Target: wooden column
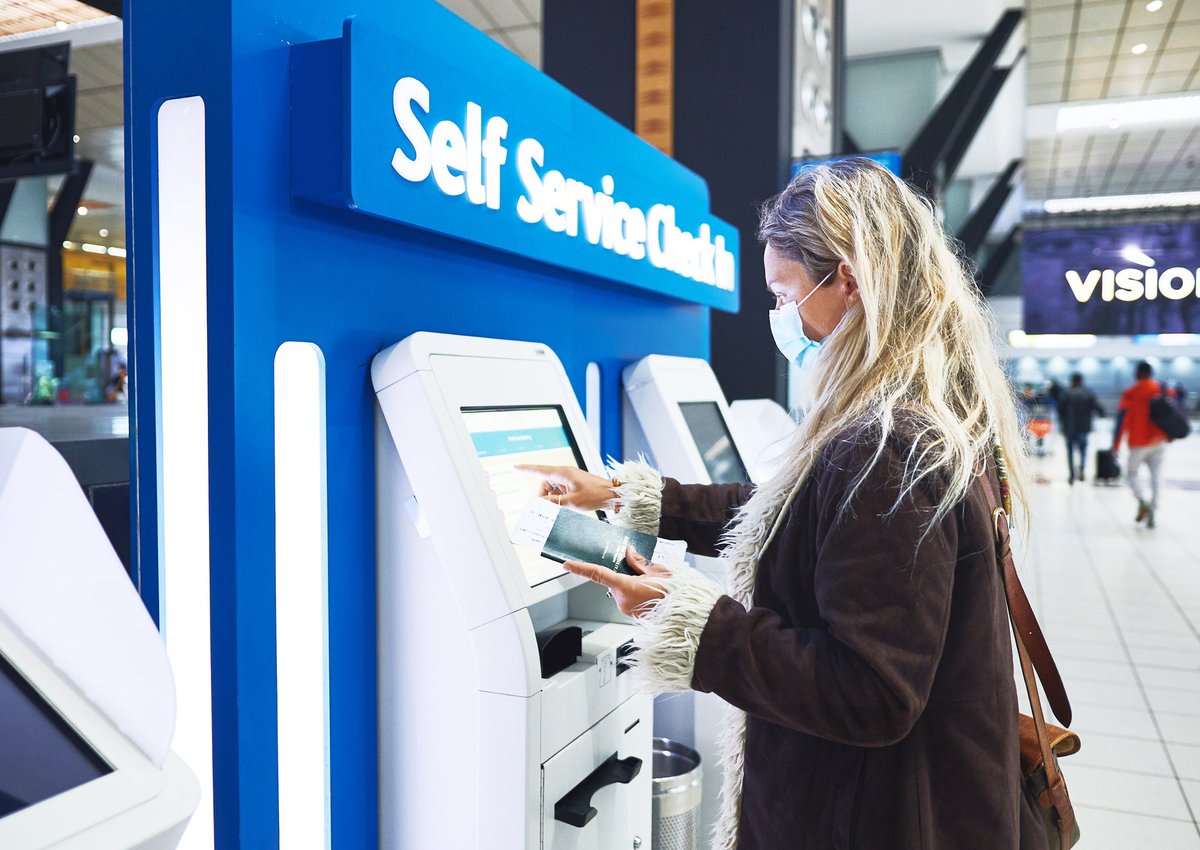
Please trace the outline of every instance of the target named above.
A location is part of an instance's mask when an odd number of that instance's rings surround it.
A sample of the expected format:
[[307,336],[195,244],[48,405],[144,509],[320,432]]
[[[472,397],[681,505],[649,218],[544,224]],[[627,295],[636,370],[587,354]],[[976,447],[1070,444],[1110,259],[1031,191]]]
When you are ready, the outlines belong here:
[[674,0],[637,0],[636,23],[635,133],[669,156],[674,156]]

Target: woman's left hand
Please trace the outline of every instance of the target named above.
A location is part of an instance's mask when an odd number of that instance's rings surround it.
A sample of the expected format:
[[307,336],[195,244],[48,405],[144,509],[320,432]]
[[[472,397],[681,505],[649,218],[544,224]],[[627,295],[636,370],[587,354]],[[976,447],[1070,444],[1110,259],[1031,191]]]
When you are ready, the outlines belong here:
[[606,587],[622,613],[631,617],[638,617],[645,613],[645,605],[666,596],[668,591],[655,577],[670,577],[670,570],[662,565],[651,563],[631,547],[627,550],[626,561],[639,575],[633,576],[623,574],[603,566],[577,561],[568,561],[563,565],[568,571]]

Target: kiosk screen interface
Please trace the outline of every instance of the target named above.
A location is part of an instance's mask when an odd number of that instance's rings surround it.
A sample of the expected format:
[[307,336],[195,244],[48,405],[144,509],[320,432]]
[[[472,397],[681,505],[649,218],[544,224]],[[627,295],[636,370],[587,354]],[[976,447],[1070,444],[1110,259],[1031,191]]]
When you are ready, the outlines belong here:
[[[515,470],[518,465],[525,464],[586,467],[573,440],[561,408],[557,406],[503,408],[462,408],[462,414],[485,475],[511,535],[530,499],[540,495],[539,477]],[[560,565],[541,557],[537,548],[514,544],[530,587],[565,574]]]
[[16,670],[4,657],[0,654],[0,819],[110,773],[111,769]]
[[716,402],[681,402],[679,406],[687,426],[702,457],[703,462],[713,483],[750,483],[750,477],[733,443],[732,437]]

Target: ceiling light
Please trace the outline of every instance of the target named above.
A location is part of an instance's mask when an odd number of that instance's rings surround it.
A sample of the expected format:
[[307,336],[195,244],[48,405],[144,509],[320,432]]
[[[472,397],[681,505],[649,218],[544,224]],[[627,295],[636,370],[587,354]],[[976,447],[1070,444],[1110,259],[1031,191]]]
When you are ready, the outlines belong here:
[[58,30],[65,30],[68,26],[67,22],[61,20],[57,20],[55,25]]
[[1137,245],[1126,245],[1121,252],[1121,256],[1130,262],[1147,267],[1155,267],[1156,261],[1148,255]]
[[101,228],[99,231],[99,237],[106,237],[110,234],[107,228]]
[[107,249],[103,246],[90,243],[82,243],[81,247],[84,252],[99,254],[107,254]]
[[1131,125],[1160,125],[1177,123],[1194,124],[1200,122],[1200,95],[1193,95],[1119,101],[1109,101],[1077,106],[1067,106],[1059,109],[1056,120],[1056,132],[1085,131],[1095,130],[1109,126],[1111,122],[1116,121],[1127,130]]
[[1104,211],[1169,207],[1200,206],[1200,191],[1130,195],[1050,199],[1043,203],[1044,212],[1055,214],[1094,211]]
[[76,247],[76,243],[69,241],[65,241],[61,244],[63,248],[69,250],[74,250]]
[[80,142],[80,136],[77,134],[73,136],[73,142],[77,144]]
[[86,206],[80,206],[77,210],[78,215],[83,216],[88,215],[88,210]]
[[125,248],[119,247],[109,247],[107,250],[108,255],[120,258],[125,258],[127,253]]
[[1146,9],[1149,12],[1155,12],[1161,9],[1164,5],[1163,0],[1153,0],[1147,4]]
[[1138,43],[1132,47],[1132,53],[1135,55],[1141,55],[1147,51],[1147,43]]

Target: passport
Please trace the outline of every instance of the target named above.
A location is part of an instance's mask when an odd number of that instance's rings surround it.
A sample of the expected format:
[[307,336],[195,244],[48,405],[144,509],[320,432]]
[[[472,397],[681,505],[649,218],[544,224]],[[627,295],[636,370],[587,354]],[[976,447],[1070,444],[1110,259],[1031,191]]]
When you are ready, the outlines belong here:
[[683,566],[686,547],[682,541],[668,541],[646,533],[617,526],[601,519],[596,515],[565,508],[538,497],[528,504],[512,534],[512,542],[540,547],[542,557],[561,563],[569,560],[597,564],[621,573],[632,575],[637,574],[626,561],[626,551],[630,546],[649,561],[670,567]]

